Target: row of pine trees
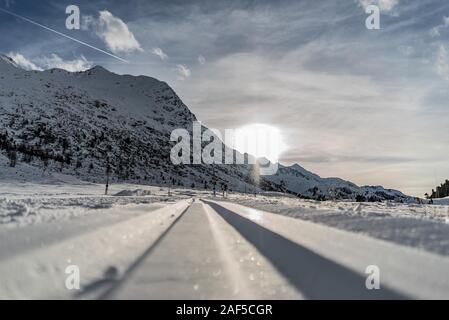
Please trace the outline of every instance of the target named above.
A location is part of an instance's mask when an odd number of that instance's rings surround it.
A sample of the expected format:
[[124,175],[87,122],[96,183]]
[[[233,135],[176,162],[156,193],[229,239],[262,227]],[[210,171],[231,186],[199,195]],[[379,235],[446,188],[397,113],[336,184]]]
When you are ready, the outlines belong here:
[[442,198],[449,197],[449,180],[447,180],[439,186],[436,187],[436,191],[434,188],[430,196],[431,199],[439,198]]

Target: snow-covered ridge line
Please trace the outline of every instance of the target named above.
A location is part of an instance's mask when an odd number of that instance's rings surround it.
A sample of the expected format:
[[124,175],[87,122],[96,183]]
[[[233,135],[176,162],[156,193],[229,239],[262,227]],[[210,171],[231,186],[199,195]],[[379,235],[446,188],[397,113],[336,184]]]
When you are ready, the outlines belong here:
[[0,61],[10,65],[17,68],[20,68],[16,62],[11,58],[3,54],[0,54]]
[[415,200],[399,191],[391,189],[386,189],[380,186],[364,186],[360,187],[353,183],[339,178],[323,178],[305,169],[297,164],[288,167],[280,165],[277,175],[264,177],[268,180],[276,184],[280,185],[282,190],[296,195],[305,198],[323,200],[340,200],[344,199],[351,200],[356,200],[362,202],[370,201],[371,202],[386,200],[401,202],[412,202]]
[[59,69],[40,71],[27,71],[20,69],[9,57],[1,56],[0,63],[0,131],[0,167],[8,169],[0,171],[0,178],[24,180],[39,179],[37,174],[27,174],[32,171],[40,170],[44,176],[58,172],[94,182],[104,182],[106,169],[110,167],[112,182],[130,182],[153,185],[166,185],[170,184],[194,188],[200,187],[210,189],[215,182],[219,191],[223,183],[231,190],[254,192],[261,190],[287,192],[301,197],[319,199],[344,199],[372,201],[384,200],[407,201],[411,199],[398,191],[375,188],[359,187],[352,183],[336,178],[322,178],[296,165],[289,167],[282,166],[276,175],[262,177],[259,184],[252,178],[250,165],[216,165],[176,166],[170,162],[170,151],[174,143],[170,139],[170,134],[174,129],[183,128],[190,130],[196,117],[168,85],[156,79],[143,76],[117,75],[99,66],[82,72],[69,72]]

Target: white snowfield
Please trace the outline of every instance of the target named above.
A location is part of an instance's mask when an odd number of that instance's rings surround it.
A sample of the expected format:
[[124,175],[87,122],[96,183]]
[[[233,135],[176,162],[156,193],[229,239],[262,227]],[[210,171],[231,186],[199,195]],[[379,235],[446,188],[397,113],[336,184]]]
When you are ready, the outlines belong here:
[[[358,204],[347,202],[315,202],[287,197],[277,194],[255,196],[234,193],[225,198],[220,195],[213,197],[210,191],[185,189],[170,190],[166,188],[130,185],[112,185],[109,196],[102,195],[104,186],[89,183],[53,184],[21,184],[4,182],[0,186],[0,299],[411,299],[449,299],[449,253],[449,226],[445,221],[448,208],[440,204],[436,212],[413,205],[365,204],[360,208]],[[368,266],[377,266],[380,272],[380,290],[366,288]],[[79,290],[73,285],[73,266],[79,269]],[[425,218],[420,210],[429,212]],[[385,234],[377,231],[381,225]]]

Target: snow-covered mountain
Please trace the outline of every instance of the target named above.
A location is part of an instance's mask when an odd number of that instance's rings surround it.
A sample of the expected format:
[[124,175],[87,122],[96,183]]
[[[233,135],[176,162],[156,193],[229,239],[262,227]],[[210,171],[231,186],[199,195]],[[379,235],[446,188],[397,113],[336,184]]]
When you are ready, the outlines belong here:
[[332,198],[355,199],[358,195],[380,199],[407,199],[402,193],[377,187],[359,187],[349,182],[334,178],[324,179],[296,165],[289,167],[281,166],[277,175],[261,178],[257,186],[251,174],[251,165],[173,165],[170,160],[170,151],[174,143],[169,140],[172,130],[179,128],[191,129],[195,116],[167,84],[156,79],[144,76],[118,75],[98,66],[86,71],[73,73],[58,69],[43,71],[26,71],[20,68],[8,57],[0,55],[0,154],[10,160],[0,162],[11,164],[18,162],[26,164],[45,174],[55,172],[78,176],[83,179],[96,182],[104,181],[108,166],[111,180],[163,185],[175,184],[190,187],[211,188],[213,182],[228,184],[230,189],[251,192],[260,188],[272,191],[283,191],[310,198]]
[[217,180],[217,184],[226,183],[234,190],[253,190],[254,186],[249,181],[250,171],[248,166],[171,165],[170,151],[174,143],[169,140],[172,130],[179,128],[191,129],[192,123],[196,118],[167,84],[150,77],[114,74],[99,66],[83,72],[72,73],[59,69],[43,71],[26,71],[20,68],[8,57],[0,56],[0,148],[3,154],[36,167],[36,170],[76,175],[84,179],[97,182],[105,181],[106,169],[109,163],[112,181],[123,181],[161,185],[179,185],[211,188],[212,180]]
[[345,199],[365,201],[393,200],[398,201],[407,201],[411,199],[399,191],[390,189],[386,189],[380,186],[366,186],[360,187],[353,183],[339,178],[323,178],[305,169],[297,164],[288,167],[280,165],[279,169],[276,175],[264,177],[268,180],[278,185],[284,190],[302,197],[317,199]]

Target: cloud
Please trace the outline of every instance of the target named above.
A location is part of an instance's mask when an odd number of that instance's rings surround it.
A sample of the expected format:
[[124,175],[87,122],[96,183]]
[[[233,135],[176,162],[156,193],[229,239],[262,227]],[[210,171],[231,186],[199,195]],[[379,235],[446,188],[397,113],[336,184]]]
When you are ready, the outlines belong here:
[[96,18],[90,15],[82,15],[81,18],[81,22],[80,24],[81,30],[86,31],[87,31],[91,28],[95,27],[97,23],[97,22]]
[[435,63],[435,67],[438,74],[443,77],[447,80],[449,80],[449,61],[448,52],[445,46],[444,45],[440,45],[437,54],[436,62]]
[[443,23],[437,26],[433,27],[430,31],[430,36],[434,38],[438,37],[441,35],[441,31],[446,28],[449,27],[449,17],[444,16],[443,19]]
[[439,37],[440,35],[440,26],[435,26],[437,27],[432,28],[429,33],[431,37],[436,38],[434,37]]
[[402,53],[403,55],[408,57],[412,56],[415,52],[414,48],[410,46],[402,45],[398,47],[398,51]]
[[204,65],[206,62],[206,60],[204,56],[203,55],[199,55],[198,58],[198,62],[202,65]]
[[[290,162],[302,161],[309,169],[325,176],[340,176],[362,184],[379,184],[402,188],[405,178],[399,182],[385,175],[376,174],[375,170],[394,165],[400,167],[402,163],[414,161],[414,165],[421,165],[415,147],[418,143],[428,149],[425,153],[431,155],[432,144],[427,146],[425,141],[436,134],[431,125],[443,126],[444,120],[435,121],[432,114],[427,114],[426,121],[419,115],[421,111],[428,112],[428,105],[421,101],[427,93],[427,87],[410,80],[405,84],[394,79],[376,79],[375,75],[366,76],[354,67],[349,67],[343,72],[328,65],[326,60],[340,61],[339,53],[351,60],[362,53],[353,51],[353,47],[346,49],[342,46],[327,42],[316,42],[274,60],[271,56],[251,53],[240,53],[216,59],[204,68],[195,69],[195,78],[182,83],[181,95],[188,97],[187,104],[194,106],[194,112],[209,126],[220,129],[236,127],[249,123],[267,123],[282,129],[287,144],[298,149],[289,154]],[[386,59],[375,65],[383,73],[392,68]],[[339,155],[333,163],[314,161],[319,158],[331,159],[326,154]],[[322,63],[318,66],[309,62],[313,57]],[[375,154],[381,154],[385,159],[375,159]],[[391,51],[391,55],[403,55],[397,51]],[[410,174],[404,169],[400,170],[403,175]],[[281,161],[289,160],[282,156]],[[408,65],[413,63],[406,59]],[[422,72],[422,77],[428,76]],[[228,110],[224,115],[222,110]],[[373,171],[367,173],[367,168]]]
[[377,5],[382,12],[390,12],[399,4],[399,0],[359,0],[359,4],[364,8],[368,7],[370,5]]
[[[169,82],[192,110],[206,125],[220,129],[233,128],[250,123],[267,123],[282,129],[287,144],[295,148],[284,158],[290,162],[304,161],[307,168],[324,176],[338,176],[363,184],[380,184],[401,189],[419,187],[423,192],[434,184],[428,173],[446,177],[449,173],[447,163],[442,163],[448,152],[449,138],[441,134],[441,129],[449,126],[446,104],[449,98],[445,77],[449,72],[449,44],[440,48],[440,41],[429,37],[429,30],[437,25],[445,24],[442,13],[448,7],[440,0],[429,3],[404,1],[288,1],[281,6],[266,0],[263,5],[213,5],[205,11],[187,1],[164,8],[162,19],[149,19],[143,14],[133,24],[136,36],[144,43],[155,43],[169,52],[171,64],[156,63],[155,67],[143,72]],[[384,32],[367,32],[363,23],[363,5],[378,4],[383,14],[391,17],[401,15],[404,19],[384,17]],[[126,66],[126,72],[141,74],[142,66],[138,64]],[[188,81],[181,81],[190,73],[176,64],[188,65],[192,70]],[[155,17],[160,8],[148,6],[149,16]],[[207,64],[201,65],[200,54],[207,58]],[[144,54],[136,57],[146,63]],[[446,37],[447,29],[438,29]],[[427,160],[419,160],[426,154]]]
[[157,47],[158,48],[153,48],[151,52],[152,53],[157,56],[162,60],[166,60],[168,57],[169,56],[165,53],[163,51],[161,48]]
[[180,64],[179,63],[176,67],[176,68],[178,75],[178,80],[185,80],[191,76],[191,72],[189,68],[187,66]]
[[88,69],[92,67],[92,63],[87,60],[83,55],[79,58],[72,60],[63,60],[61,57],[54,53],[47,57],[43,57],[35,59],[35,62],[33,62],[22,55],[23,54],[17,53],[12,52],[8,54],[17,64],[17,65],[26,70],[33,70],[42,71],[48,69],[57,68],[66,70],[70,72],[74,72],[83,71]]
[[40,71],[44,70],[23,56],[22,54],[18,53],[11,52],[7,55],[15,61],[17,65],[26,70],[36,70]]
[[140,44],[136,39],[133,33],[129,29],[125,22],[108,11],[104,10],[99,12],[99,19],[93,19],[90,17],[84,18],[83,23],[83,29],[89,28],[89,26],[93,26],[97,35],[102,39],[110,50],[115,53],[130,53],[138,51],[143,51]]
[[87,60],[83,55],[79,58],[72,60],[64,60],[56,54],[52,54],[48,57],[45,57],[40,60],[41,65],[45,66],[46,69],[57,68],[66,70],[70,72],[84,71],[92,67],[92,63]]

